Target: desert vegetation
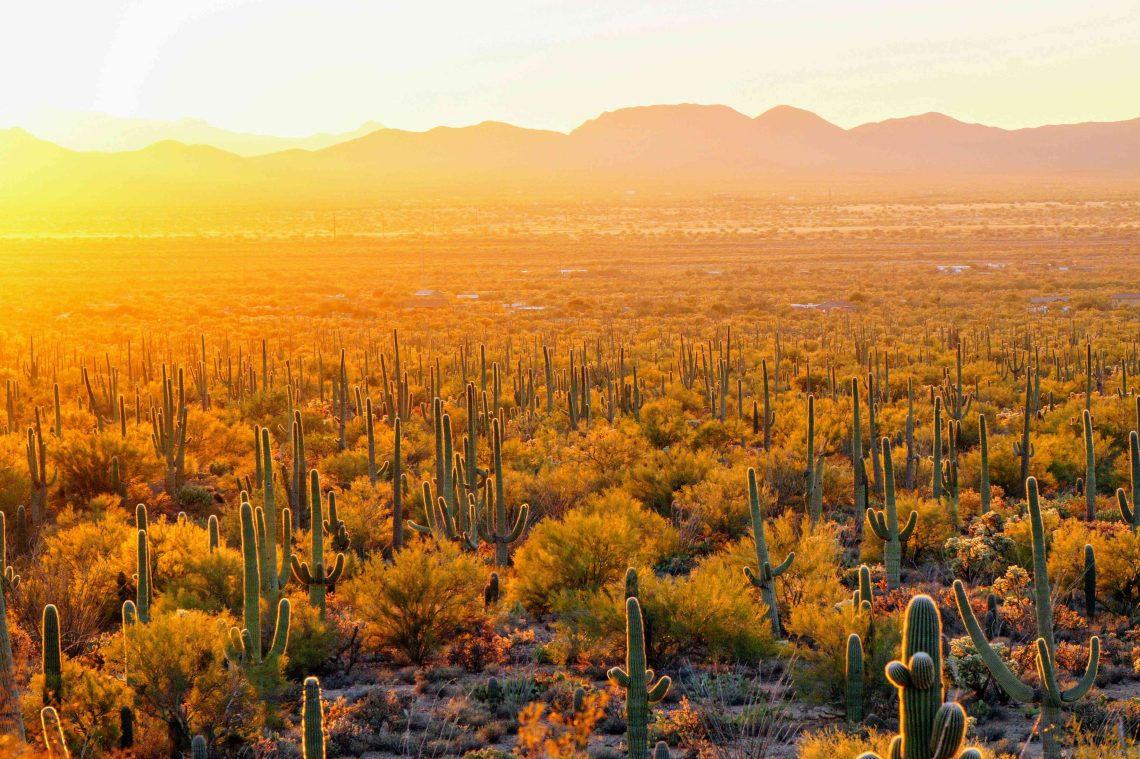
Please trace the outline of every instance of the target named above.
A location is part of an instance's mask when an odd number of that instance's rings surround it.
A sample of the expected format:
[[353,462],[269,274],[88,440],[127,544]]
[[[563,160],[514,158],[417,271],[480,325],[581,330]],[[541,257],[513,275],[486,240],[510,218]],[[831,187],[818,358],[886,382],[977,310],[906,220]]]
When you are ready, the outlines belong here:
[[5,755],[172,757],[762,757],[924,759],[1140,756],[1140,505],[1140,370],[1135,201],[1058,198],[1054,203],[922,201],[856,204],[790,201],[399,207],[316,215],[235,210],[230,218],[91,219],[20,235],[0,223],[0,369],[6,392],[0,427],[0,724]]

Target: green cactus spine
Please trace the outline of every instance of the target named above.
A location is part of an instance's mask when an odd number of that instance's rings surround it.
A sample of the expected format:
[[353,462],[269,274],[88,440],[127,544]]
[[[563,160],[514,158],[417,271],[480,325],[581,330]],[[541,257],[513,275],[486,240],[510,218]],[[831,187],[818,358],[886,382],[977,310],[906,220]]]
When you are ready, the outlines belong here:
[[775,589],[775,579],[788,570],[794,561],[795,553],[791,553],[777,566],[771,567],[764,526],[764,516],[761,504],[755,470],[750,467],[747,474],[751,517],[757,561],[757,571],[748,566],[744,567],[744,574],[751,583],[760,590],[765,604],[768,608],[768,614],[774,636],[781,637],[781,627]]
[[327,568],[324,559],[324,540],[322,502],[318,472],[314,469],[310,473],[310,504],[311,563],[300,561],[295,555],[291,557],[291,567],[294,578],[301,584],[308,587],[311,606],[319,609],[322,619],[325,613],[325,602],[326,590],[334,586],[343,573],[345,565],[345,554],[337,552],[331,571]]
[[1083,432],[1085,452],[1086,468],[1085,482],[1086,518],[1090,522],[1096,519],[1096,470],[1092,416],[1087,408],[1082,413]]
[[626,709],[628,756],[632,759],[642,759],[648,755],[648,734],[649,704],[660,702],[670,689],[671,679],[664,675],[654,683],[654,672],[647,669],[641,610],[637,597],[632,597],[626,600],[627,624],[627,653],[626,668],[615,667],[609,670],[608,677],[611,682],[626,690]]
[[325,743],[323,707],[319,680],[315,677],[307,677],[304,682],[302,714],[302,753],[303,759],[325,759]]
[[1041,687],[1030,686],[1018,679],[988,642],[971,606],[963,583],[958,579],[953,584],[959,612],[974,645],[986,666],[997,682],[1008,695],[1019,702],[1039,705],[1041,709],[1041,734],[1045,759],[1062,759],[1058,732],[1062,729],[1061,710],[1084,696],[1093,685],[1098,667],[1100,651],[1100,639],[1094,635],[1090,640],[1090,656],[1085,672],[1074,686],[1062,691],[1057,684],[1051,594],[1048,577],[1044,530],[1041,516],[1037,480],[1031,477],[1025,482],[1032,529],[1034,589],[1038,630],[1037,647],[1037,666],[1041,681]]
[[983,515],[991,510],[992,500],[992,493],[989,469],[989,454],[987,425],[984,413],[979,415],[979,428],[980,468],[979,490],[980,498],[980,511]]
[[918,515],[916,511],[912,511],[904,527],[899,529],[896,509],[894,477],[891,445],[889,439],[883,437],[881,446],[886,494],[883,510],[868,509],[866,513],[870,525],[877,537],[884,541],[884,563],[888,589],[896,589],[901,583],[901,562],[902,544],[911,536],[917,523]]
[[850,634],[847,643],[845,668],[846,682],[846,715],[848,723],[855,724],[861,722],[863,717],[864,696],[863,692],[864,676],[864,658],[862,642],[858,634]]
[[494,481],[494,525],[485,528],[480,521],[478,528],[484,541],[495,544],[496,566],[505,567],[510,563],[509,545],[518,540],[525,528],[529,517],[529,504],[524,504],[519,508],[513,525],[508,529],[509,521],[505,501],[502,456],[502,428],[499,419],[494,419],[492,426],[492,438]]

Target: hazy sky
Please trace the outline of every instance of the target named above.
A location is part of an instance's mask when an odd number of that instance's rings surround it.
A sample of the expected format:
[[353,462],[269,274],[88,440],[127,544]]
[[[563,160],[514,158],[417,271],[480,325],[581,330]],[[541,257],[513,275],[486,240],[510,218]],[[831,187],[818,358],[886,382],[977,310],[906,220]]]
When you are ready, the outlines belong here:
[[879,1],[755,0],[751,2],[582,0],[467,0],[455,3],[377,0],[5,0],[0,15],[0,124],[32,109],[47,107],[159,118],[199,117],[228,128],[288,135],[352,129],[370,118],[390,126],[417,129],[495,119],[526,126],[568,130],[605,110],[640,104],[684,102],[724,103],[752,116],[782,102],[807,108],[842,126],[935,110],[966,120],[1010,127],[1089,120],[1117,120],[1140,116],[1140,5],[1137,0],[1071,1],[1034,0]]

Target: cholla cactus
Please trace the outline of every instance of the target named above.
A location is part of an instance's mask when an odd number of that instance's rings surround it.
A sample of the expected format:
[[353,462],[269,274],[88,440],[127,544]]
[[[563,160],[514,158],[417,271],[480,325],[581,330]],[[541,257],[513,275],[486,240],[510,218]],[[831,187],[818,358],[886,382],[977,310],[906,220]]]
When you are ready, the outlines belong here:
[[648,753],[648,734],[649,704],[662,701],[671,686],[671,678],[664,676],[654,682],[654,672],[647,669],[641,610],[637,597],[632,597],[626,600],[627,622],[627,658],[625,670],[616,667],[609,670],[608,675],[609,680],[627,691],[626,708],[628,755],[633,759],[643,759]]
[[774,635],[778,638],[781,634],[781,627],[775,592],[775,579],[788,570],[794,561],[795,553],[789,553],[785,560],[774,567],[771,566],[764,527],[764,517],[759,496],[755,470],[749,467],[747,474],[751,515],[754,534],[754,541],[757,560],[757,571],[753,570],[751,566],[745,566],[743,571],[748,580],[761,591],[763,599],[768,608],[768,613]]
[[989,643],[970,605],[964,584],[959,580],[954,581],[954,589],[959,612],[975,647],[995,680],[1008,695],[1019,702],[1039,705],[1041,709],[1041,734],[1045,759],[1062,759],[1058,732],[1062,729],[1061,710],[1084,696],[1093,685],[1098,667],[1100,651],[1099,637],[1090,638],[1090,654],[1085,672],[1076,684],[1065,690],[1060,689],[1057,678],[1051,593],[1048,577],[1044,530],[1040,511],[1037,479],[1031,477],[1026,480],[1027,501],[1031,518],[1035,601],[1038,628],[1037,649],[1037,667],[1041,682],[1037,687],[1020,681]]

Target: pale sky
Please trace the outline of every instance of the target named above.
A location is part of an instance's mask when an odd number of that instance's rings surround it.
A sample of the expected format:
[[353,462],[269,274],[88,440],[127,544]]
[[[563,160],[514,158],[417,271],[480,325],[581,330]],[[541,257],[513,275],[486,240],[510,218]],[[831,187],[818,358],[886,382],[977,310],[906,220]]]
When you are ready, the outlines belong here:
[[489,0],[454,2],[368,0],[5,0],[0,6],[0,123],[16,121],[31,109],[52,108],[167,119],[197,117],[230,129],[287,135],[349,130],[370,119],[409,130],[493,120],[566,131],[604,111],[632,105],[682,102],[723,103],[752,116],[782,103],[809,109],[842,126],[937,110],[961,119],[1008,127],[1094,120],[1119,120],[1140,116],[1140,2],[1133,0],[1075,2],[999,0],[833,2],[822,0],[685,1]]

